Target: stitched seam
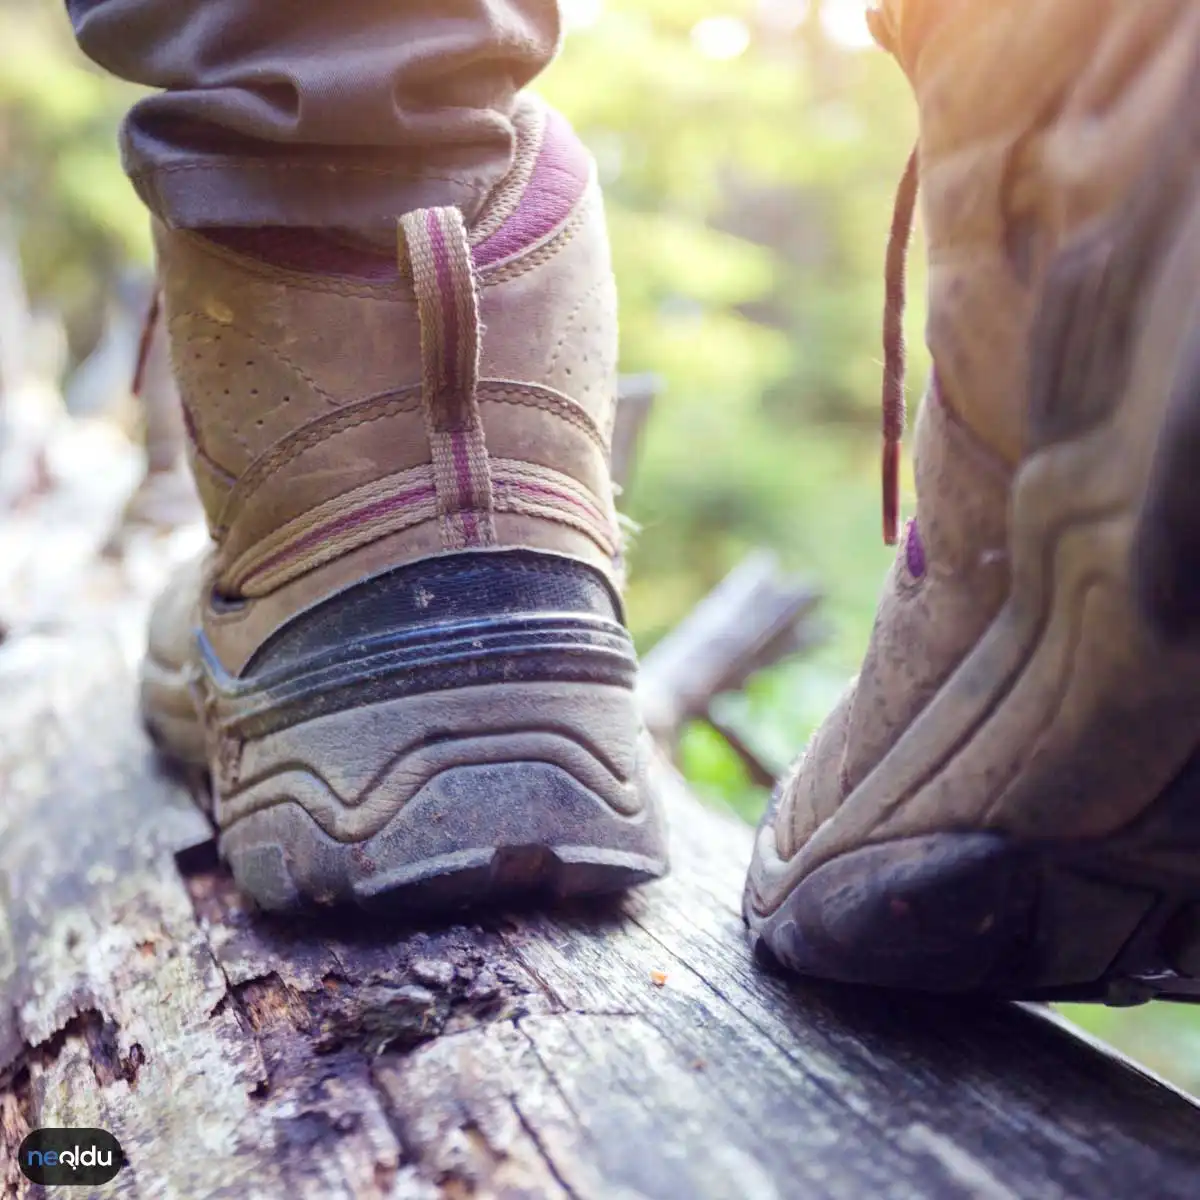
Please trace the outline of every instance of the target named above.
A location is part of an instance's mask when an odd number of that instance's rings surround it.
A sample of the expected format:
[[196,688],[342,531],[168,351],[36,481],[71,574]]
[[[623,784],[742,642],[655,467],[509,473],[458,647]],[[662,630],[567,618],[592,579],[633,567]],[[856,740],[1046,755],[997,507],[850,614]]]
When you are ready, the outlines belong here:
[[[425,522],[436,514],[431,501],[415,495],[402,510],[380,515],[357,526],[337,531],[337,523],[360,514],[363,507],[394,499],[408,489],[432,490],[432,468],[427,464],[345,490],[292,519],[220,568],[219,577],[231,589],[239,589],[256,575],[262,576],[249,594],[260,595],[382,536]],[[335,531],[315,540],[306,558],[288,558],[296,553],[296,546],[331,528]]]
[[[211,405],[211,411],[221,418],[221,425],[223,432],[228,434],[245,452],[247,458],[253,463],[254,453],[244,434],[240,432],[237,423],[230,419],[222,403],[218,401]],[[188,408],[193,430],[197,431],[192,440],[199,450],[199,432],[194,415]],[[218,466],[216,459],[205,450],[200,451],[214,466]],[[220,468],[234,479],[239,478],[225,466]],[[184,390],[180,379],[180,391]]]
[[[273,474],[316,445],[348,430],[404,413],[417,411],[421,405],[418,385],[413,385],[409,395],[389,393],[356,403],[354,407],[344,406],[335,417],[323,416],[275,444],[265,456],[252,463],[240,478],[225,473],[236,491],[228,498],[218,526],[219,532],[226,533],[234,515],[228,511],[236,506],[239,510],[249,503],[262,485],[264,477]],[[506,382],[489,381],[479,386],[480,402],[507,404],[535,408],[557,417],[583,431],[602,453],[607,453],[603,437],[589,415],[572,400],[531,386]],[[385,401],[380,411],[371,411],[381,401]]]
[[[372,542],[439,519],[434,499],[417,498],[400,510],[382,514],[315,541],[303,558],[293,558],[295,544],[312,538],[313,534],[355,515],[355,509],[395,496],[407,487],[424,483],[433,488],[433,468],[428,463],[345,491],[296,516],[257,543],[218,567],[217,577],[223,590],[259,597]],[[516,460],[492,460],[494,510],[555,522],[584,534],[612,559],[619,545],[605,519],[606,504],[589,489],[562,473]],[[520,494],[521,485],[544,487],[549,494],[542,497]]]
[[604,286],[606,281],[602,278],[590,287],[577,302],[568,315],[565,327],[555,346],[546,370],[547,375],[552,373],[560,358],[577,319],[586,304],[592,300],[601,290]]
[[176,236],[188,246],[191,253],[218,260],[269,282],[282,283],[297,290],[326,294],[334,294],[403,305],[410,307],[415,306],[415,298],[406,292],[403,272],[398,279],[375,283],[344,276],[324,276],[277,266],[265,261],[237,253],[222,245],[186,231],[179,231]]
[[322,387],[302,368],[289,358],[283,355],[256,334],[242,328],[233,330],[203,313],[191,309],[175,314],[168,323],[168,329],[186,319],[191,319],[215,327],[224,333],[232,332],[234,336],[244,338],[260,347],[279,364],[292,371],[309,386],[312,391],[334,407],[338,406],[338,401]]
[[509,493],[505,483],[498,482],[496,497],[494,503],[495,511],[562,524],[586,536],[611,560],[616,554],[615,543],[584,518],[561,510],[549,504],[541,504],[515,497]]
[[218,463],[201,447],[194,437],[189,437],[188,439],[191,450],[199,464],[208,469],[213,475],[217,477],[216,482],[223,485],[227,488],[232,488],[238,480],[236,476]]
[[236,575],[230,574],[230,583],[244,595],[254,598],[262,597],[307,574],[377,541],[437,521],[435,502],[431,499],[416,504],[408,511],[386,522],[368,522],[343,534],[331,536],[312,551],[307,558],[287,560],[287,549],[280,555],[284,560],[267,569],[242,569]]
[[[496,507],[505,511],[525,513],[569,525],[586,534],[610,557],[614,556],[619,545],[609,515],[610,507],[587,487],[561,472],[518,460],[494,459],[492,463],[497,496]],[[541,497],[521,495],[521,485],[550,493]],[[572,511],[572,504],[579,511]]]
[[547,126],[547,114],[541,105],[530,104],[529,108],[513,117],[518,130],[518,141],[513,168],[508,177],[492,191],[469,234],[471,245],[475,246],[495,234],[516,210],[532,178],[544,143]]
[[[275,473],[313,447],[341,432],[406,412],[417,411],[421,405],[420,386],[415,384],[399,393],[386,393],[341,407],[337,413],[316,418],[274,444],[265,456],[255,460],[236,482],[235,490],[228,499],[218,521],[219,532],[225,532],[235,518],[232,508],[243,508],[262,486],[265,477]],[[371,411],[381,404],[378,412]]]
[[570,398],[540,389],[535,386],[493,381],[480,385],[480,401],[536,408],[545,411],[582,430],[606,456],[607,446],[602,433],[589,414],[575,401]]
[[606,520],[607,503],[587,486],[560,471],[522,460],[497,458],[493,460],[496,473],[510,484],[522,481],[549,485],[589,509],[602,521]]
[[[393,475],[382,476],[365,484],[356,484],[349,486],[290,518],[244,549],[231,556],[232,532],[220,550],[219,559],[224,565],[219,565],[219,576],[228,579],[233,573],[243,577],[253,564],[275,552],[277,546],[285,544],[299,533],[306,532],[314,523],[319,524],[338,503],[367,489],[410,477],[417,479],[420,473],[428,470],[431,464],[425,463]],[[237,521],[234,517],[230,530]]]

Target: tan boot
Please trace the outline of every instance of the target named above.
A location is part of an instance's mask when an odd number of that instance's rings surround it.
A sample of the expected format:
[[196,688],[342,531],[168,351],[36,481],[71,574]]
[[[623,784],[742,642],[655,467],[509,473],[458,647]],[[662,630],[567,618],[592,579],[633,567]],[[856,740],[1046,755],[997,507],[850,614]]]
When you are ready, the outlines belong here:
[[170,753],[208,762],[222,849],[242,887],[268,909],[339,900],[460,903],[511,890],[599,893],[664,873],[664,827],[646,779],[647,749],[634,700],[635,652],[620,618],[621,546],[607,463],[615,406],[616,304],[601,203],[591,161],[562,118],[529,100],[518,112],[519,147],[512,173],[469,229],[456,209],[421,210],[402,217],[399,265],[327,239],[231,232],[216,240],[159,229],[158,242],[171,347],[214,549],[165,595],[153,620],[143,687],[145,721]]
[[1200,652],[1168,642],[1146,619],[1133,566],[1134,542],[1169,409],[1200,396],[1200,4],[1193,0],[886,0],[875,26],[911,77],[920,109],[919,171],[931,264],[928,338],[936,370],[916,428],[917,513],[889,577],[861,675],[782,784],[760,829],[744,907],[755,940],[791,969],[832,979],[942,990],[1116,998],[1199,993],[1200,821],[1194,780],[1200,777]]

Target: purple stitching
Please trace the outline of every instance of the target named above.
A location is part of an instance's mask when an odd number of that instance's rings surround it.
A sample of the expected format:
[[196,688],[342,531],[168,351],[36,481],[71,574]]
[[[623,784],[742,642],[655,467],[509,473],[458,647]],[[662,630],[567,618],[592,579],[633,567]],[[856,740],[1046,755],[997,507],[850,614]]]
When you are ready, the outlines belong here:
[[473,506],[473,488],[465,433],[459,429],[450,433],[450,445],[458,491],[457,515],[462,516],[464,536],[468,543],[474,543],[478,536],[478,529],[474,514],[471,510]]
[[905,540],[905,558],[908,571],[914,579],[922,579],[925,575],[927,567],[925,550],[916,518],[908,523],[907,533]]
[[311,530],[290,545],[284,547],[257,565],[243,578],[242,586],[265,571],[308,547],[365,521],[402,507],[411,501],[435,497],[435,489],[427,484],[371,503],[365,507],[340,517],[331,523]]

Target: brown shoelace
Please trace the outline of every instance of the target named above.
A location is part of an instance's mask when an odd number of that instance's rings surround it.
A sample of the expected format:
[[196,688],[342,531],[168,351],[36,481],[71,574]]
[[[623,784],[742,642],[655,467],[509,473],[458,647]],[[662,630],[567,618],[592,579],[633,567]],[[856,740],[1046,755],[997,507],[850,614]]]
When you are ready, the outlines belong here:
[[134,371],[130,389],[134,398],[140,398],[151,346],[159,319],[161,306],[161,291],[156,284],[144,318],[139,339]]
[[883,533],[885,544],[894,545],[898,542],[900,489],[899,482],[900,454],[906,419],[906,397],[905,393],[906,351],[903,326],[906,295],[907,254],[913,227],[919,182],[918,153],[915,147],[909,158],[896,195],[886,254],[885,277],[885,301],[883,321],[882,450]]

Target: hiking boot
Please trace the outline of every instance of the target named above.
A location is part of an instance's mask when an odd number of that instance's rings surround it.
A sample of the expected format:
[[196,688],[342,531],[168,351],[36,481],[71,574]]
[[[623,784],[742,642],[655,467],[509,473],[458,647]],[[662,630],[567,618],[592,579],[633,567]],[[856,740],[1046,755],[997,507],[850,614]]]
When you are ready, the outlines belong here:
[[615,411],[616,305],[601,200],[590,158],[562,118],[530,100],[517,111],[518,147],[512,172],[468,228],[457,208],[424,209],[401,217],[399,261],[336,238],[279,231],[156,232],[165,308],[195,475],[214,542],[210,552],[175,581],[154,612],[142,688],[144,720],[169,754],[209,767],[220,846],[241,886],[265,909],[344,901],[453,905],[511,892],[594,893],[623,888],[665,873],[664,824],[647,780],[648,746],[635,703],[636,656],[621,615],[622,550],[607,461]]
[[[1126,4],[1114,0],[888,0],[873,19],[877,35],[897,56],[914,86],[920,112],[919,175],[930,256],[929,342],[935,369],[915,430],[917,509],[888,578],[861,674],[781,784],[759,831],[743,907],[753,938],[767,956],[803,974],[850,982],[1008,996],[1133,1001],[1155,996],[1200,996],[1200,650],[1164,617],[1199,608],[1200,570],[1170,572],[1200,513],[1176,440],[1200,425],[1200,4],[1187,0]],[[1175,541],[1154,538],[1163,519],[1184,505]],[[899,318],[890,311],[888,349],[894,384]],[[903,263],[893,255],[889,296],[898,297]],[[905,241],[904,195],[893,248]],[[894,448],[899,422],[891,411],[886,428]]]

